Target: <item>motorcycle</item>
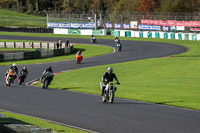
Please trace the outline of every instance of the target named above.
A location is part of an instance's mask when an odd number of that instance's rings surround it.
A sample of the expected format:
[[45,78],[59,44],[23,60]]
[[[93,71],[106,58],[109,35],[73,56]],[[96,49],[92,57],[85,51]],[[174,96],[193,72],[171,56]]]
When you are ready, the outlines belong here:
[[[114,99],[114,94],[116,90],[115,84],[116,84],[118,83],[108,82],[110,83],[106,84],[105,89],[103,93],[102,100],[104,103],[108,101],[108,102],[113,103]],[[100,83],[101,87],[103,87],[102,83]]]
[[41,82],[43,86],[42,87],[43,89],[47,89],[53,79],[54,76],[53,73],[49,72],[47,72],[44,77],[41,81]]
[[94,37],[91,37],[91,42],[94,43],[92,44],[97,43],[96,37],[92,36]]
[[13,84],[16,74],[15,70],[11,69],[9,69],[9,70],[6,74],[5,78],[6,82],[6,85],[9,86],[11,85],[12,82]]
[[22,82],[23,83],[24,82],[26,78],[26,73],[25,75],[24,71],[21,71],[18,78],[18,83],[20,86]]
[[80,55],[76,55],[76,63],[79,64],[80,64],[82,60],[82,56]]
[[117,42],[116,47],[118,50],[119,51],[121,51],[122,47],[120,43],[118,43]]

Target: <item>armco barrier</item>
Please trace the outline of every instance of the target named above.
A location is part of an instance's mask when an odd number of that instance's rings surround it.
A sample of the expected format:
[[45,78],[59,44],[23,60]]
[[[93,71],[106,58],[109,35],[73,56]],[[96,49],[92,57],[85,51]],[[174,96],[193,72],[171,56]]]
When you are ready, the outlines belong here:
[[2,54],[4,55],[4,61],[9,61],[14,60],[14,53],[6,53]]
[[41,51],[41,58],[49,57],[48,56],[48,50],[45,50]]
[[39,51],[32,51],[30,52],[24,52],[24,59],[36,59],[41,58],[41,52]]
[[18,53],[14,53],[14,60],[23,60],[24,58],[24,52],[20,52]]
[[2,54],[0,54],[0,62],[4,61],[4,55]]
[[64,55],[64,49],[57,49],[53,50],[54,52],[54,56],[57,56]]

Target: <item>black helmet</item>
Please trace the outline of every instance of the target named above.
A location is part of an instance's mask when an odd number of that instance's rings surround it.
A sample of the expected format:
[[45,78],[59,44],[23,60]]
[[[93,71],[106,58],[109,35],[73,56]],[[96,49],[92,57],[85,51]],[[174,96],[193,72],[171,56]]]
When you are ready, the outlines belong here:
[[52,70],[51,66],[50,65],[48,69],[51,70]]

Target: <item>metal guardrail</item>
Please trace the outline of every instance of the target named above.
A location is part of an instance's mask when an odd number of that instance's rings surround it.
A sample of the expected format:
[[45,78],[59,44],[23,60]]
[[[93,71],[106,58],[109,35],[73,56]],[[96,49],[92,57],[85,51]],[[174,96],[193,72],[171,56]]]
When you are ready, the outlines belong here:
[[0,62],[7,61],[20,60],[33,59],[46,58],[54,56],[59,56],[68,54],[72,53],[74,49],[73,50],[73,45],[68,45],[70,46],[58,49],[55,49],[55,43],[47,43],[29,42],[30,43],[24,42],[0,42],[0,47],[3,48],[22,48],[20,51],[23,51],[23,48],[37,49],[34,51],[28,51],[20,52],[6,53],[0,54]]

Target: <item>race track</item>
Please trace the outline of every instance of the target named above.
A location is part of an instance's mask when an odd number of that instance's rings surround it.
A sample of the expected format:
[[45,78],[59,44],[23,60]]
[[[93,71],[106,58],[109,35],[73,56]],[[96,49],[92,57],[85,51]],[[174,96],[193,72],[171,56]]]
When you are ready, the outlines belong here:
[[[199,133],[200,131],[199,124],[200,126],[200,112],[191,110],[183,109],[155,104],[141,102],[130,100],[118,99],[116,98],[113,104],[105,104],[101,102],[101,97],[96,95],[92,95],[74,92],[66,90],[60,90],[52,89],[44,90],[40,88],[25,85],[19,86],[16,82],[9,87],[5,86],[4,79],[4,74],[8,68],[8,66],[0,66],[0,109],[32,116],[45,119],[80,128],[86,129],[90,131],[105,133]],[[39,77],[43,71],[47,66],[51,65],[55,73],[56,72],[94,66],[130,61],[167,56],[181,53],[187,51],[187,48],[181,46],[163,43],[128,41],[122,41],[123,47],[123,51],[97,57],[85,59],[81,65],[75,64],[75,61],[66,61],[44,64],[40,64],[26,65],[29,70],[29,75],[26,81],[30,81]],[[56,41],[60,38],[34,37],[4,36],[0,36],[0,39],[27,40]],[[76,39],[70,38],[70,42],[90,44],[90,39]],[[114,46],[113,40],[97,40],[100,45]],[[64,42],[67,39],[61,38]],[[119,86],[119,89],[124,89]],[[18,67],[22,69],[22,66]]]

